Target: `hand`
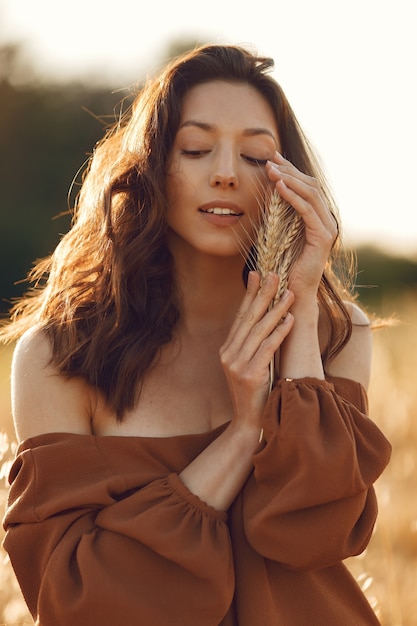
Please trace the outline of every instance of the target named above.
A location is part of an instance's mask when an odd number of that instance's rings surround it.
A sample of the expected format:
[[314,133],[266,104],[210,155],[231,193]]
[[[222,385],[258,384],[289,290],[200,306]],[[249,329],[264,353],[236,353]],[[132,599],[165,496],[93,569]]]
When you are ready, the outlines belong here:
[[289,285],[296,298],[300,295],[312,295],[316,297],[319,284],[327,261],[338,232],[337,223],[329,208],[327,201],[319,183],[316,179],[302,173],[293,165],[277,152],[273,161],[268,161],[267,172],[270,179],[275,185],[277,192],[294,208],[304,221],[305,229],[305,243],[304,248],[289,277]]
[[220,351],[220,357],[229,387],[234,409],[234,420],[241,426],[260,429],[262,414],[269,394],[270,364],[276,352],[292,328],[294,318],[288,311],[294,299],[292,292],[287,291],[281,299],[269,310],[277,290],[279,280],[277,275],[269,273],[261,288],[259,273],[249,272],[247,291],[228,336]]

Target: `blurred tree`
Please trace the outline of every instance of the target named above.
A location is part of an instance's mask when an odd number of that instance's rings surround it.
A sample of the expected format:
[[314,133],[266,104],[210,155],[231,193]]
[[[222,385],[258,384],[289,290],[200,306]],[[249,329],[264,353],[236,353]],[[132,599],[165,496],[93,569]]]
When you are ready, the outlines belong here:
[[[60,235],[68,229],[70,222],[67,196],[76,173],[87,159],[95,144],[101,137],[107,122],[114,121],[116,113],[112,113],[124,97],[121,93],[111,93],[110,88],[90,88],[81,84],[57,85],[46,85],[33,82],[16,86],[5,76],[3,72],[0,88],[1,115],[0,120],[0,267],[0,307],[3,312],[9,308],[8,301],[22,293],[26,286],[15,282],[24,279],[34,260],[50,253],[59,241]],[[11,59],[13,55],[7,61],[11,79],[16,75]],[[53,218],[66,213],[64,217]]]
[[[112,93],[111,87],[93,87],[80,83],[50,85],[40,83],[18,45],[9,44],[0,48],[0,246],[0,314],[8,311],[10,299],[20,296],[27,287],[27,283],[15,283],[24,280],[35,259],[49,255],[58,242],[61,234],[68,230],[70,223],[67,196],[74,178],[103,134],[104,128],[119,116],[121,106],[125,111],[129,104],[130,96],[129,91]],[[417,286],[417,261],[392,257],[374,248],[358,249],[358,285],[377,285],[377,288],[358,288],[362,302],[378,306],[383,295]],[[168,44],[163,61],[195,47],[199,42],[195,39],[177,39]],[[78,175],[72,194],[72,202],[77,191]]]
[[35,75],[33,69],[30,64],[25,58],[23,52],[22,47],[15,43],[9,43],[0,46],[0,82],[7,81],[14,85],[17,84],[27,84],[35,79]]
[[[0,191],[0,315],[10,308],[10,300],[20,296],[27,287],[25,279],[35,260],[50,254],[70,225],[68,194],[75,176],[90,155],[97,141],[102,137],[105,127],[117,119],[121,110],[128,108],[131,95],[128,90],[112,92],[110,86],[93,87],[80,83],[50,85],[39,82],[33,69],[27,61],[20,46],[16,44],[0,45]],[[195,46],[197,41],[177,39],[166,47],[165,60]],[[72,202],[82,175],[78,174],[72,194]]]
[[375,246],[361,246],[356,250],[357,260],[357,277],[356,284],[361,302],[374,308],[379,309],[388,298],[393,298],[406,291],[413,290],[417,293],[417,258],[410,258],[388,254]]

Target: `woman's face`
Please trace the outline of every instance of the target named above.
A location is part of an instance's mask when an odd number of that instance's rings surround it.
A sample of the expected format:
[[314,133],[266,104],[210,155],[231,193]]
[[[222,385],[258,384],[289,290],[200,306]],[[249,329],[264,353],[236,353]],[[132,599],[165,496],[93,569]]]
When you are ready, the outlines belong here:
[[267,159],[272,159],[276,150],[281,150],[275,117],[269,104],[257,90],[245,83],[235,83],[218,80],[202,84],[192,88],[184,98],[180,123],[168,162],[168,204],[167,219],[170,230],[170,246],[173,253],[183,250],[218,256],[241,256],[243,247],[248,250],[268,182],[264,167]]

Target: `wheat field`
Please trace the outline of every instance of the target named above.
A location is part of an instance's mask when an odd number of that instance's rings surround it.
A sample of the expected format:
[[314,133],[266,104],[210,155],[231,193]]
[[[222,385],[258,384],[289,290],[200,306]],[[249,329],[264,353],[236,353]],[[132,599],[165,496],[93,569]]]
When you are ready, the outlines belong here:
[[[379,502],[379,516],[371,543],[363,555],[348,560],[347,564],[365,592],[383,626],[417,626],[417,388],[417,294],[408,292],[395,302],[387,301],[380,312],[384,315],[397,314],[398,323],[390,327],[375,331],[373,374],[369,393],[371,416],[393,444],[393,454],[391,463],[376,485]],[[7,493],[6,476],[8,467],[14,451],[9,391],[11,348],[1,348],[0,354],[0,505],[2,514]],[[0,625],[14,626],[33,623],[26,609],[5,553],[0,551]]]

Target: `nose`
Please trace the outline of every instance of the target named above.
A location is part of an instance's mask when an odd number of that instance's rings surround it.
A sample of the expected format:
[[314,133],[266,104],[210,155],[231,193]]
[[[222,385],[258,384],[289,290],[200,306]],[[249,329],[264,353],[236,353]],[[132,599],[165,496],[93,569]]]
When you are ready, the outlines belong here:
[[228,188],[237,188],[239,184],[236,168],[235,160],[232,154],[228,153],[227,154],[223,153],[216,159],[213,165],[213,170],[210,175],[210,185],[213,187],[217,187],[225,189]]

